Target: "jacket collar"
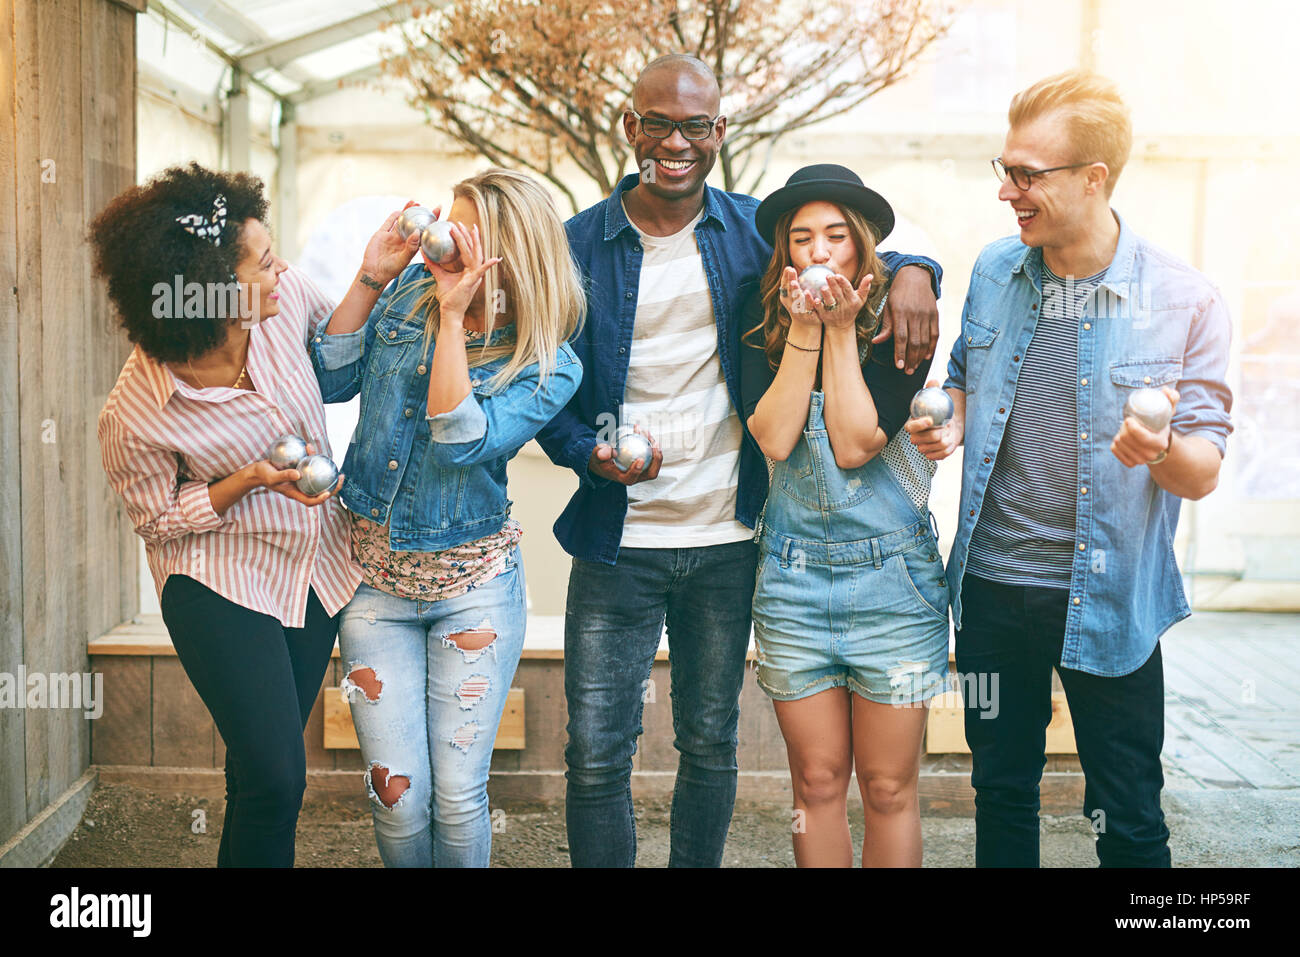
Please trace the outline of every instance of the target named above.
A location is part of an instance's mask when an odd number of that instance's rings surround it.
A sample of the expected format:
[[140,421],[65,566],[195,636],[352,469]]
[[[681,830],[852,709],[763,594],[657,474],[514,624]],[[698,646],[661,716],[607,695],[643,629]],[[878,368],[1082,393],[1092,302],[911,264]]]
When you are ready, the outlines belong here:
[[[1115,253],[1101,281],[1101,285],[1122,298],[1128,298],[1134,275],[1138,238],[1114,209],[1110,210],[1119,226],[1120,232]],[[1026,247],[1012,267],[1011,274],[1026,273],[1037,285],[1043,264],[1041,247]]]
[[[604,241],[610,241],[616,238],[624,229],[633,228],[623,208],[622,194],[637,185],[639,178],[639,173],[631,173],[621,179],[612,194],[605,202],[605,218]],[[726,227],[716,190],[706,183],[704,187],[704,213],[696,227],[698,229],[712,218],[725,232]]]

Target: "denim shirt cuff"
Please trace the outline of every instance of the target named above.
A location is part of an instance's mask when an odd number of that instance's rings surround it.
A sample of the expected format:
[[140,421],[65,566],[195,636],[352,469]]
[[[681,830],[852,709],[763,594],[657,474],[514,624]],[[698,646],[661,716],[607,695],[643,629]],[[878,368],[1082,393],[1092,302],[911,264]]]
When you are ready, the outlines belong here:
[[951,376],[948,376],[942,384],[941,388],[946,389],[955,389],[965,392],[965,387],[964,383],[961,383]]
[[487,430],[487,418],[471,390],[457,406],[448,412],[425,417],[429,425],[431,441],[444,444],[466,443],[476,441],[484,436]]
[[594,488],[598,488],[610,484],[609,480],[590,471],[589,466],[591,456],[598,443],[594,434],[576,439],[568,448],[567,456],[580,482]]
[[360,360],[363,351],[364,327],[353,332],[330,335],[324,331],[331,317],[326,315],[317,326],[313,338],[312,344],[321,368],[327,371],[336,371]]

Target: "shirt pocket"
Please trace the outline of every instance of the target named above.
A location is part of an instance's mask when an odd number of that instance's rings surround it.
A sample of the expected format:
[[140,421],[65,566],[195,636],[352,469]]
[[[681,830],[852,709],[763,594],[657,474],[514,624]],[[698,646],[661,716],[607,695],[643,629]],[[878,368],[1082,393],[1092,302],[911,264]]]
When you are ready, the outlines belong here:
[[1098,432],[1112,435],[1118,431],[1122,423],[1124,406],[1130,395],[1142,388],[1159,389],[1163,386],[1175,387],[1182,374],[1182,359],[1178,355],[1138,359],[1128,359],[1110,364],[1110,393],[1095,405],[1107,417],[1105,421],[1096,424]]
[[[409,364],[416,364],[416,353],[424,347],[424,322],[413,319],[403,312],[389,308],[379,320],[376,329],[370,370],[374,375],[384,377],[397,375]],[[431,356],[421,360],[427,365]]]
[[967,315],[964,320],[962,333],[965,339],[966,353],[966,394],[973,394],[979,386],[979,381],[987,366],[992,347],[1000,331],[982,322],[973,315]]

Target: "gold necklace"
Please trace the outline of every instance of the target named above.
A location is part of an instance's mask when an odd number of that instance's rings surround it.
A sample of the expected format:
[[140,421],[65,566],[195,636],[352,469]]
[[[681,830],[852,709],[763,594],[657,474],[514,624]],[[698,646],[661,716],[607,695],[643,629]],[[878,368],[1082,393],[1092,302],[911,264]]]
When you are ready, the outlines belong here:
[[[228,388],[238,389],[245,379],[247,374],[246,365],[246,358],[244,363],[241,367],[241,371],[234,384]],[[192,360],[187,359],[187,365],[190,372],[196,381],[198,381],[201,388],[208,388],[192,367]]]

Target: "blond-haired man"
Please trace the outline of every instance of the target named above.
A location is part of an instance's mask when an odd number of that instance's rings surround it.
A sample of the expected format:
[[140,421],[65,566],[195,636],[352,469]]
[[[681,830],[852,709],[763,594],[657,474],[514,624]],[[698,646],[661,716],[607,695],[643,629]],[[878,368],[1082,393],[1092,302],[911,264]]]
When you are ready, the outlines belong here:
[[[1110,197],[1132,146],[1127,109],[1109,80],[1073,71],[1040,81],[1013,98],[1002,156],[992,162],[1002,183],[998,196],[1015,211],[1020,234],[987,245],[976,262],[945,385],[957,412],[942,429],[921,418],[906,424],[917,447],[934,460],[965,444],[959,523],[947,569],[955,623],[957,666],[967,693],[965,719],[976,799],[976,866],[1038,866],[1038,797],[1051,704],[1051,669],[1056,667],[1068,700],[1085,779],[1084,813],[1092,821],[1102,866],[1169,866],[1168,834],[1162,811],[1163,678],[1158,637],[1189,612],[1171,545],[1182,498],[1200,499],[1215,487],[1230,425],[1231,394],[1225,382],[1230,326],[1221,294],[1201,273],[1140,237],[1110,208]],[[1173,407],[1172,423],[1154,432],[1123,413],[1127,397],[1145,387],[1160,389]]]

